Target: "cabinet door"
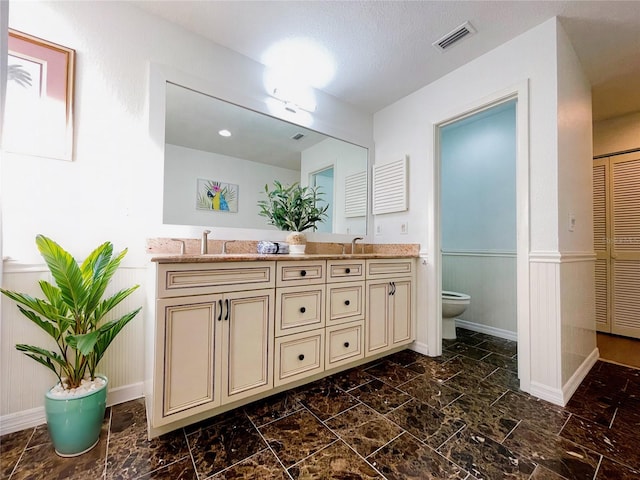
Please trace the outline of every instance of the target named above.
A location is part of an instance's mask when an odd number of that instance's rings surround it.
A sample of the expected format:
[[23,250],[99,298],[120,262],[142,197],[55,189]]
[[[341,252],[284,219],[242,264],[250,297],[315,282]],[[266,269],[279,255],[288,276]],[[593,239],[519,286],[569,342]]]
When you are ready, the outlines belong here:
[[274,294],[272,288],[247,292],[228,293],[224,297],[224,312],[221,323],[222,329],[222,372],[222,403],[228,403],[271,389],[273,385],[272,347],[274,338]]
[[391,285],[391,294],[390,317],[392,341],[393,346],[397,346],[404,343],[408,343],[413,339],[412,324],[412,284],[411,280],[406,280],[393,281]]
[[366,320],[365,333],[366,355],[374,354],[385,350],[390,347],[389,329],[389,317],[390,283],[385,280],[381,281],[371,281],[367,282]]
[[163,373],[163,417],[174,415],[185,410],[189,410],[188,415],[220,405],[220,396],[216,386],[216,342],[215,321],[220,315],[219,307],[221,303],[219,296],[209,295],[205,296],[158,300],[159,341],[162,345],[164,357]]

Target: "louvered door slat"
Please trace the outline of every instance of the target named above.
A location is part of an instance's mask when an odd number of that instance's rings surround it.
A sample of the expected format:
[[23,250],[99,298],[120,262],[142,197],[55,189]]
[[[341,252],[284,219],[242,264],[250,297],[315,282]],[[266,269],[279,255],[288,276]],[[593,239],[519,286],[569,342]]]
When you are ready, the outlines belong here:
[[596,328],[598,331],[609,332],[611,331],[608,313],[608,259],[598,259],[595,263],[595,287],[596,293],[595,297],[596,311]]
[[613,248],[615,252],[640,252],[640,158],[627,161],[613,162],[612,166],[613,182],[613,193],[612,197],[613,203],[612,221],[613,231]]
[[593,172],[593,213],[594,235],[594,248],[596,252],[603,252],[607,250],[606,214],[606,164],[594,165]]
[[640,338],[640,261],[628,260],[618,260],[613,263],[612,273],[613,281],[614,299],[612,307],[612,333]]
[[401,160],[382,165],[374,165],[373,170],[373,215],[395,212],[406,211],[408,206],[407,203],[407,158]]

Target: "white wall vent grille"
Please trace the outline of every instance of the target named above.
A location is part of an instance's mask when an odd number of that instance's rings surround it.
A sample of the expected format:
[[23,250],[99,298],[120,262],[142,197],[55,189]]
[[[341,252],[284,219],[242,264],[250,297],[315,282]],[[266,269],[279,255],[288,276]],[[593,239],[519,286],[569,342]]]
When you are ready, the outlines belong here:
[[442,37],[432,44],[435,48],[441,51],[445,51],[445,50],[464,38],[476,33],[476,31],[472,25],[467,21]]
[[345,177],[345,217],[349,218],[366,216],[367,204],[367,171],[363,171]]
[[373,215],[405,211],[408,209],[407,200],[407,159],[406,158],[379,166],[374,165],[373,170]]

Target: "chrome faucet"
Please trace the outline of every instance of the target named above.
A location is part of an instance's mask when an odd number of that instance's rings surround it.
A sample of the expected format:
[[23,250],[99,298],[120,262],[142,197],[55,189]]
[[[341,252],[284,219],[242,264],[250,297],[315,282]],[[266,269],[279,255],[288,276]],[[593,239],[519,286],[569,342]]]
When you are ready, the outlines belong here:
[[356,243],[358,240],[362,240],[365,238],[361,237],[356,237],[352,240],[351,245],[351,253],[354,254],[355,254]]
[[210,230],[204,230],[202,234],[201,247],[201,254],[207,254],[208,252],[208,234],[211,233]]

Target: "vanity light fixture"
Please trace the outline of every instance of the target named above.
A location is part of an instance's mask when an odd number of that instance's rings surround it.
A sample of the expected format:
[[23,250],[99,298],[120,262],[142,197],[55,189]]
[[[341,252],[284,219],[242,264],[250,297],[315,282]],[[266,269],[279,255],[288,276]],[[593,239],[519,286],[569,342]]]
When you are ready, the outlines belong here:
[[223,137],[229,137],[232,135],[230,131],[226,129],[221,129],[223,130],[219,130],[218,134]]

